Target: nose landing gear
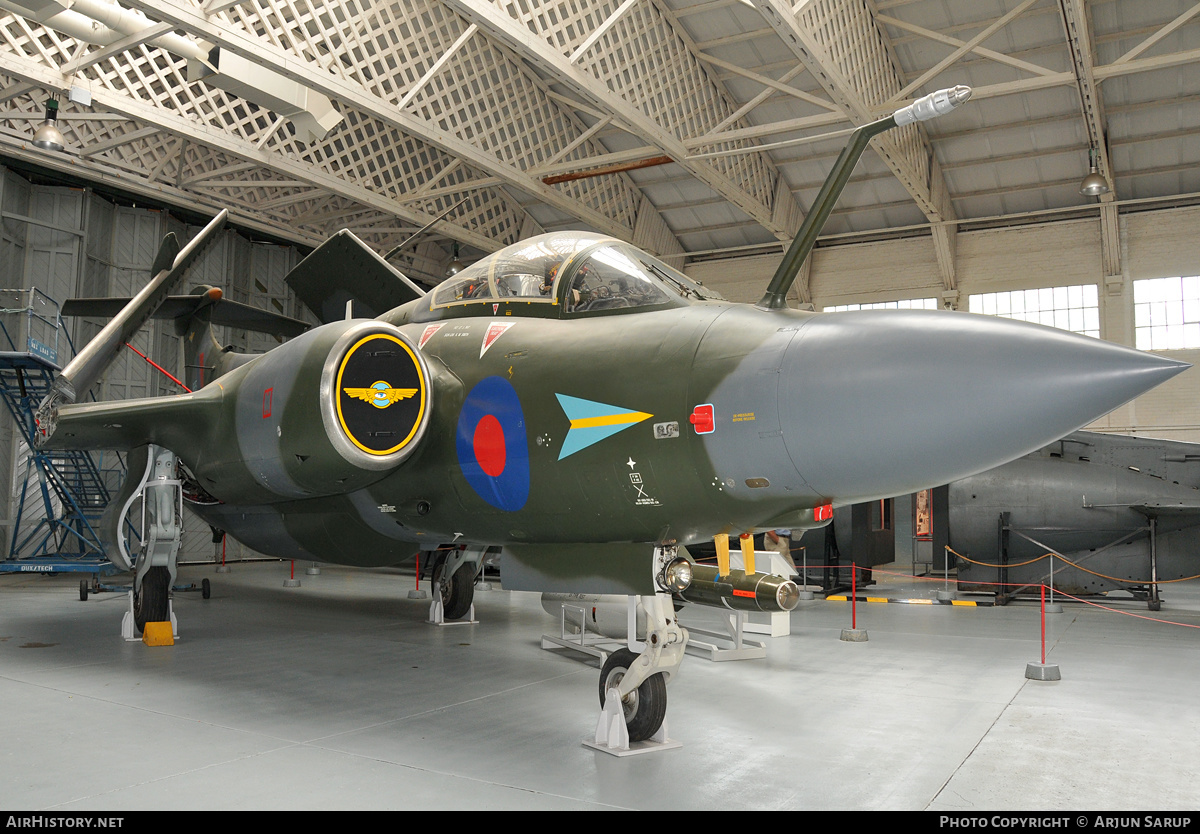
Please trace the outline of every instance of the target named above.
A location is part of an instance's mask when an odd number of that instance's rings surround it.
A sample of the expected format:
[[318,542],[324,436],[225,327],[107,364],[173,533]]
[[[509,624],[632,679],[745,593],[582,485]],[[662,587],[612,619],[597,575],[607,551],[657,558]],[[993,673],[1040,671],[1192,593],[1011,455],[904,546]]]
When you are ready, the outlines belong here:
[[[629,626],[628,648],[616,650],[605,661],[599,680],[601,711],[594,740],[585,740],[584,745],[619,756],[682,746],[668,738],[666,730],[667,682],[678,673],[688,638],[688,631],[678,624],[670,594],[659,593],[652,596],[628,596]],[[645,643],[636,640],[636,621],[639,598],[647,619]]]

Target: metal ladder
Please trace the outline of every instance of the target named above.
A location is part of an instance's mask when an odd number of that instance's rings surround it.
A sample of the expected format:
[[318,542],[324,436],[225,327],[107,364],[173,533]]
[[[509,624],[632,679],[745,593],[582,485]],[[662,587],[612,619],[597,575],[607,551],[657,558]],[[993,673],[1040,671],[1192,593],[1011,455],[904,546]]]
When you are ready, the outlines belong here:
[[[95,573],[109,565],[96,527],[111,497],[100,469],[90,453],[81,451],[40,451],[33,442],[37,429],[33,413],[49,391],[59,366],[55,364],[60,326],[56,304],[36,290],[5,290],[1,293],[28,295],[27,306],[6,305],[5,313],[15,313],[30,321],[26,335],[15,343],[8,327],[2,329],[10,351],[0,351],[0,394],[19,431],[25,455],[24,470],[7,558],[0,562],[0,572],[54,572],[74,570]],[[39,332],[40,340],[34,338],[33,325],[40,322],[54,340]]]

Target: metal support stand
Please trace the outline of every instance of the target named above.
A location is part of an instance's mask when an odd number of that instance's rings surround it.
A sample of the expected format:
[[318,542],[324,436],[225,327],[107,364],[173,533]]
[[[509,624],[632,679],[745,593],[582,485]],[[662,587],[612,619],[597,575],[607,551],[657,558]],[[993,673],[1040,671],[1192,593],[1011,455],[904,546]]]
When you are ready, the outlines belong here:
[[[599,659],[602,666],[611,653],[628,641],[628,635],[621,638],[613,637],[601,634],[589,633],[586,626],[587,618],[587,608],[562,602],[560,610],[558,635],[543,634],[541,640],[541,649],[552,650],[556,648],[563,648]],[[572,618],[578,617],[578,633],[568,630],[568,615]]]
[[814,593],[807,588],[807,559],[806,546],[801,546],[802,556],[802,567],[800,587],[798,595],[798,600],[806,601],[814,599]]
[[622,757],[679,748],[683,747],[681,742],[669,739],[666,719],[664,719],[658,731],[648,739],[640,742],[630,742],[618,690],[614,688],[607,691],[605,706],[600,713],[594,738],[582,741],[584,746],[618,757]]
[[1157,520],[1155,516],[1149,517],[1150,544],[1151,580],[1150,594],[1147,603],[1149,611],[1158,611],[1162,608],[1159,593],[1157,570],[1157,558],[1156,535]]
[[[746,612],[723,612],[727,633],[695,627],[689,627],[689,633],[694,636],[689,640],[688,647],[697,653],[706,654],[709,660],[715,662],[737,660],[758,659],[766,657],[766,643],[745,637],[747,616]],[[732,647],[723,647],[716,644],[695,639],[696,634],[728,641],[732,643]]]

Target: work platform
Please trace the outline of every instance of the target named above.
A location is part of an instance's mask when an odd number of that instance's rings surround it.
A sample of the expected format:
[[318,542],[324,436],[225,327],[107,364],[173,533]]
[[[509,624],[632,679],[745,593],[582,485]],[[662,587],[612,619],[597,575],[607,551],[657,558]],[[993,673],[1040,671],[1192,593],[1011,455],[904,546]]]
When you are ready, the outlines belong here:
[[21,441],[18,463],[19,483],[9,548],[0,564],[0,572],[38,573],[83,572],[97,576],[116,571],[106,557],[97,528],[101,516],[111,497],[103,473],[90,452],[78,451],[41,451],[34,444],[37,428],[34,412],[50,389],[59,366],[61,324],[56,303],[36,289],[2,289],[0,293],[3,314],[0,318],[0,344],[12,349],[0,352],[0,396],[14,421]]

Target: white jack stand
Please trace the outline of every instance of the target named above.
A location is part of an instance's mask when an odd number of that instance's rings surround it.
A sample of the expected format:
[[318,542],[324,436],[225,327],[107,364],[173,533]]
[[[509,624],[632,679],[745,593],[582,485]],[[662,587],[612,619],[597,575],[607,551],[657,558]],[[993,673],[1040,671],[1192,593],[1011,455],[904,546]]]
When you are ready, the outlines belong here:
[[456,620],[447,620],[444,615],[444,608],[439,584],[434,582],[433,598],[427,623],[439,626],[478,624],[478,620],[475,617],[475,606],[472,604],[463,618]]
[[[725,622],[728,633],[704,629],[693,626],[688,627],[689,634],[693,635],[687,645],[688,649],[695,649],[699,652],[707,654],[709,660],[714,662],[765,658],[766,654],[766,642],[745,638],[747,612],[725,612]],[[725,647],[695,639],[697,634],[732,642],[732,647]]]
[[[541,649],[552,650],[563,648],[596,658],[602,666],[610,654],[628,642],[628,637],[616,638],[588,632],[586,626],[587,610],[581,606],[563,603],[560,610],[560,630],[558,636],[544,633],[541,638]],[[579,620],[577,633],[569,633],[567,625],[568,613]]]
[[[127,593],[128,601],[128,608],[122,617],[121,636],[127,642],[141,642],[142,638],[136,635],[133,594],[132,589]],[[173,599],[168,599],[168,615],[172,630],[173,638],[177,640],[179,636],[177,619],[173,610]]]
[[619,691],[614,688],[607,691],[605,707],[601,710],[597,723],[594,739],[583,739],[583,746],[619,757],[662,751],[683,747],[682,742],[670,740],[667,734],[667,722],[665,718],[658,731],[647,740],[630,743]]

